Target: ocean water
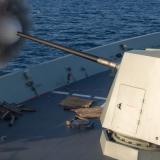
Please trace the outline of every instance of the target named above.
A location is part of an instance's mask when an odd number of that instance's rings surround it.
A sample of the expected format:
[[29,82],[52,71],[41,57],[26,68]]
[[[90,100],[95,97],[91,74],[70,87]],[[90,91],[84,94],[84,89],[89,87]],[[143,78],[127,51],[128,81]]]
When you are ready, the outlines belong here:
[[[32,20],[32,26],[29,32],[39,37],[58,42],[58,43],[74,48],[78,50],[84,50],[119,40],[132,37],[154,32],[160,31],[160,0],[136,0],[138,1],[132,0],[33,0],[28,0],[31,6],[30,16]],[[0,74],[4,74],[18,70],[24,69],[29,66],[37,64],[65,55],[65,53],[46,47],[42,45],[36,44],[32,42],[26,41],[17,57],[10,61],[4,66],[0,70]]]

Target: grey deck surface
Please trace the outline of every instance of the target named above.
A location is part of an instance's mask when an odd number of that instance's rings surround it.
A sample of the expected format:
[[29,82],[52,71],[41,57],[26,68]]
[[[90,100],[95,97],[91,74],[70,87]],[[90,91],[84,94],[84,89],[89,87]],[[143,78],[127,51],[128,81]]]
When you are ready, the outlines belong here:
[[[0,142],[0,160],[65,160],[63,159],[72,160],[109,160],[109,158],[104,157],[102,154],[99,142],[100,140],[101,128],[98,122],[95,129],[89,130],[84,130],[72,129],[66,128],[65,123],[64,125],[65,120],[73,118],[73,114],[65,111],[58,105],[61,100],[67,96],[65,95],[61,95],[51,92],[32,100],[28,101],[25,103],[37,109],[37,113],[26,113],[18,119],[13,127],[8,127],[7,122],[0,121],[0,136],[7,136],[7,140],[3,142]],[[88,95],[106,97],[111,84],[113,78],[110,75],[109,71],[107,71],[78,82],[76,82],[68,86],[57,89],[59,91],[66,91],[72,93],[86,94]],[[102,100],[96,100],[95,104],[102,104],[105,102]]]

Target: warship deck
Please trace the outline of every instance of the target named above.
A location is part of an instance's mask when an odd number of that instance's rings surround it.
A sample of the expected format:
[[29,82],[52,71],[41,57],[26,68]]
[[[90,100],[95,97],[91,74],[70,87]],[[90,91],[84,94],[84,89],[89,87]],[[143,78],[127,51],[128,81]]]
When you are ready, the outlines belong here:
[[15,122],[14,126],[10,127],[7,124],[7,122],[0,121],[0,136],[7,136],[6,140],[0,143],[0,160],[61,160],[66,159],[73,160],[77,159],[78,160],[110,160],[102,155],[100,144],[100,137],[101,131],[100,122],[96,122],[96,128],[88,130],[70,129],[65,126],[65,121],[74,117],[73,113],[65,111],[59,106],[60,101],[64,99],[68,94],[72,95],[77,94],[86,95],[90,95],[91,99],[95,99],[95,105],[102,105],[105,101],[103,97],[107,97],[108,92],[112,82],[113,78],[111,71],[107,71],[74,83],[70,85],[60,88],[55,91],[50,92],[26,102],[24,103],[36,109],[38,111],[35,113],[26,113]]

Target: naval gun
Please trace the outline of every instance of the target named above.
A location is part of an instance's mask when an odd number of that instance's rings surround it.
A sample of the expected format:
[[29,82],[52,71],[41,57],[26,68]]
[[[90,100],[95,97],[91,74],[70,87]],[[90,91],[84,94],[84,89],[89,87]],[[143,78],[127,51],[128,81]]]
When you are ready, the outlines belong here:
[[93,55],[83,52],[68,48],[56,43],[41,39],[23,32],[23,28],[16,18],[6,18],[8,19],[3,21],[5,28],[1,23],[0,28],[0,44],[5,43],[5,47],[6,46],[12,45],[21,39],[26,39],[42,44],[46,45],[53,48],[56,48],[69,53],[92,61],[115,69],[117,70],[117,72],[108,96],[101,118],[102,127],[104,128],[101,138],[100,143],[101,141],[102,150],[104,154],[115,159],[124,160],[159,160],[160,154],[160,126],[159,122],[160,108],[160,70],[159,72],[160,64],[160,59],[157,54],[147,55],[142,51],[135,51],[125,52],[119,65],[106,59]]
[[160,107],[160,74],[159,70],[160,66],[160,59],[158,55],[153,53],[150,55],[146,55],[144,51],[133,51],[125,52],[122,58],[121,64],[117,64],[106,59],[93,55],[83,52],[68,48],[54,42],[47,41],[30,35],[24,34],[21,32],[17,32],[17,36],[34,41],[35,42],[46,45],[53,48],[56,48],[69,53],[112,68],[116,69],[117,73],[109,93],[101,118],[102,127],[104,128],[101,138],[101,144],[104,155],[117,159],[122,160],[158,160],[160,156],[160,127],[159,123]]

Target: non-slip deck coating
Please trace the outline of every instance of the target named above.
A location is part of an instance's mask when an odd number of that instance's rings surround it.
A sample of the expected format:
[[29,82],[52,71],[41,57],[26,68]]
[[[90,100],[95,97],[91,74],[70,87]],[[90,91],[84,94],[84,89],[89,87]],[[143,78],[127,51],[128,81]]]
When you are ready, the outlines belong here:
[[[66,128],[65,124],[65,120],[74,118],[73,113],[67,112],[62,109],[59,105],[60,101],[66,97],[66,95],[60,94],[55,94],[52,92],[32,100],[25,103],[37,109],[37,113],[27,113],[25,114],[17,120],[13,127],[8,127],[7,122],[0,121],[0,136],[7,136],[7,140],[3,142],[0,142],[0,160],[65,160],[63,159],[72,160],[110,160],[102,155],[100,144],[100,140],[101,128],[99,123],[97,123],[96,128],[92,130],[84,130],[72,129]],[[58,89],[56,90],[72,93],[85,94],[93,96],[107,97],[107,95],[113,79],[111,72],[107,71],[96,75],[86,79]],[[96,100],[95,104],[102,105],[104,102],[104,100]]]

